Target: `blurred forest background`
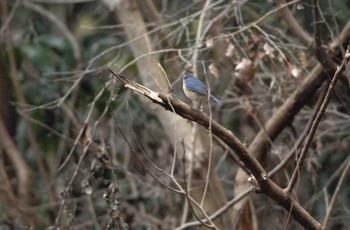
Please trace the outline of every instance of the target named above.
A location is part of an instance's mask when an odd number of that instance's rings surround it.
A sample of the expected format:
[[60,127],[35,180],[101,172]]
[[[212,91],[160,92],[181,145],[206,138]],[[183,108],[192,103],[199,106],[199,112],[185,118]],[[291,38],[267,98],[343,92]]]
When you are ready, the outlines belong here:
[[[218,138],[195,123],[169,112],[122,85],[109,71],[108,67],[124,76],[153,90],[172,94],[178,99],[191,104],[182,91],[182,75],[187,65],[192,65],[195,74],[209,86],[211,92],[223,101],[222,105],[204,103],[203,111],[233,133],[262,165],[274,182],[282,188],[292,184],[292,197],[317,221],[326,229],[350,229],[350,180],[348,176],[350,164],[350,73],[346,51],[350,37],[350,2],[330,0],[291,1],[283,0],[250,1],[244,0],[100,0],[0,0],[0,17],[0,229],[207,229],[303,229],[303,224],[296,221],[290,213],[272,198],[253,191],[254,180],[251,184],[241,159]],[[331,80],[337,78],[329,101],[325,96]],[[305,153],[300,171],[295,166],[301,152]],[[293,172],[299,172],[296,184],[290,183]],[[319,106],[326,105],[324,112]]]

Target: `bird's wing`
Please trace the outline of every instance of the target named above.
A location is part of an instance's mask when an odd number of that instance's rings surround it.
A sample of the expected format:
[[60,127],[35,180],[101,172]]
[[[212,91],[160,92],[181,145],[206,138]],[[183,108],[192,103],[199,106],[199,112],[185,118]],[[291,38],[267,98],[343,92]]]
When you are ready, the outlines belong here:
[[194,78],[189,78],[187,79],[185,84],[188,89],[188,90],[193,91],[199,93],[197,94],[207,95],[207,88],[205,84],[201,81],[196,78],[192,77]]

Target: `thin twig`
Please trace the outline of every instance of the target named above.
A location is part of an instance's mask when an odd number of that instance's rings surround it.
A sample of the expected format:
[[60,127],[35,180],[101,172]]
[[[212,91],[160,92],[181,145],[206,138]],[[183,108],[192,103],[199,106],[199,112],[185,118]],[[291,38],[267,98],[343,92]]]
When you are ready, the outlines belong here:
[[[190,148],[190,154],[187,158],[188,162],[189,162],[189,166],[187,170],[188,172],[185,183],[186,183],[187,189],[191,188],[192,184],[193,168],[196,149],[195,147],[198,146],[194,143],[199,135],[199,129],[198,124],[197,124],[193,122],[191,137],[191,141],[190,141],[192,148]],[[185,223],[187,219],[189,208],[193,209],[192,208],[189,202],[185,202],[184,205],[181,220],[181,224]],[[183,158],[186,158],[186,151],[184,149],[183,154]],[[189,191],[184,188],[185,192]],[[185,145],[183,142],[182,140],[182,144]],[[185,167],[185,164],[182,166]],[[186,175],[185,173],[184,176]]]
[[[186,163],[185,156],[185,148],[184,141],[182,141],[183,153],[182,161],[183,163],[183,168],[184,186],[185,196],[187,200],[187,202],[193,214],[198,221],[203,225],[209,228],[216,229],[218,229],[214,224],[210,218],[206,215],[206,220],[212,225],[209,225],[202,221],[201,220],[197,215],[194,209],[191,204],[191,202],[189,198],[188,186],[186,180],[187,182],[186,176],[186,172],[185,161]],[[203,209],[202,209],[201,209],[204,215],[205,213]]]
[[[251,194],[254,188],[253,186],[252,186],[239,195],[228,202],[214,213],[209,217],[212,221],[219,217],[229,209],[236,203],[238,202],[250,194]],[[176,230],[180,230],[185,229],[187,228],[201,225],[202,222],[207,222],[207,220],[205,219],[201,219],[201,222],[197,221],[190,222],[186,223],[175,229]]]
[[[144,166],[145,170],[159,183],[166,188],[174,192],[178,193],[182,193],[182,191],[180,190],[176,190],[176,189],[169,186],[160,180],[154,175],[143,161],[139,155],[136,151],[132,146],[130,142],[127,138],[120,126],[118,121],[116,118],[116,116],[114,116],[114,120],[117,127],[119,131],[122,135],[127,144],[131,150],[135,155],[138,159],[140,163]],[[157,167],[153,164],[154,167],[160,171],[166,174],[167,174],[165,171]],[[149,160],[148,158],[145,159]],[[152,163],[151,160],[150,162]]]
[[[31,148],[34,154],[37,166],[41,177],[42,177],[47,195],[50,202],[55,202],[56,200],[54,193],[50,184],[49,175],[47,170],[45,166],[45,160],[42,153],[41,153],[37,136],[36,136],[32,125],[29,121],[25,119],[25,123],[27,135]],[[10,74],[9,75],[14,87],[15,92],[19,102],[23,104],[27,104],[26,100],[25,95],[21,86],[20,81],[18,78],[18,70],[16,58],[11,36],[11,31],[7,29],[6,34],[7,44],[7,50],[9,65]],[[25,183],[32,183],[31,179],[27,178],[29,181]],[[29,189],[30,186],[27,188],[24,187],[19,189]],[[32,174],[28,172],[28,178]],[[20,175],[22,173],[16,172]]]
[[[20,0],[16,0],[12,8],[10,13],[7,16],[0,29],[0,39],[2,35],[3,36],[6,29],[10,23],[13,18],[16,11],[18,7],[20,2],[21,2]],[[7,4],[3,5],[4,7],[8,7],[5,5]]]
[[345,179],[350,168],[350,160],[348,160],[348,161],[345,168],[344,167],[343,173],[342,173],[337,185],[330,202],[328,208],[327,208],[325,217],[322,224],[322,228],[325,229],[326,229],[330,216],[335,204],[336,200],[341,189],[345,182]]
[[[234,150],[241,160],[252,173],[252,175],[259,186],[257,189],[276,201],[286,209],[289,211],[292,205],[292,217],[306,228],[313,229],[320,229],[320,225],[295,199],[285,192],[271,180],[267,177],[267,173],[258,161],[252,155],[244,145],[235,137],[231,131],[226,129],[217,122],[213,120],[212,123],[212,132],[221,139],[233,150]],[[186,119],[193,121],[208,129],[210,122],[210,118],[204,113],[189,106],[185,103],[169,96],[161,92],[155,92],[120,75],[115,73],[110,68],[110,71],[116,75],[116,77],[124,83],[126,87],[130,88],[143,95],[155,103],[163,107],[167,110],[171,111],[175,110],[176,113]],[[171,106],[169,105],[169,101],[171,101]]]
[[[307,152],[308,148],[312,141],[317,128],[320,121],[322,117],[330,99],[333,89],[340,75],[344,68],[344,67],[347,63],[347,58],[344,58],[341,64],[337,69],[327,90],[327,92],[319,110],[312,124],[309,135],[306,138],[305,144],[304,145],[302,149],[295,169],[293,173],[290,181],[286,189],[284,190],[289,193],[292,191],[296,183],[298,176],[299,171],[305,159]],[[347,53],[349,52],[349,48],[348,47]]]
[[[201,202],[201,206],[203,206],[207,192],[207,191],[209,184],[210,177],[212,166],[213,145],[213,141],[212,139],[213,137],[211,129],[212,122],[212,112],[210,104],[210,88],[208,83],[208,94],[207,100],[209,112],[209,116],[210,120],[208,129],[209,133],[209,155],[207,159],[208,159],[207,175],[206,176],[205,185],[203,193]],[[208,82],[207,76],[205,72],[206,80],[207,84]]]
[[[348,154],[348,156],[344,161],[337,169],[329,178],[323,187],[318,193],[314,194],[311,198],[305,205],[306,209],[307,208],[313,204],[324,192],[329,187],[334,184],[334,182],[338,177],[347,165],[348,161],[350,161],[350,154]],[[326,202],[326,206],[328,203],[329,202]]]
[[319,7],[319,0],[312,0],[312,4],[313,22],[314,35],[315,45],[315,49],[316,57],[321,64],[326,68],[328,68],[337,69],[336,64],[329,57],[322,46],[322,42],[321,37],[322,37],[320,27],[320,19],[321,19]]
[[[23,5],[29,9],[38,13],[46,18],[54,24],[63,34],[67,39],[71,45],[72,47],[75,60],[78,64],[77,66],[80,66],[81,60],[81,52],[79,44],[76,38],[73,34],[68,28],[56,15],[37,4],[33,3],[29,1],[22,1]],[[81,68],[76,68],[79,69]]]
[[[84,120],[84,124],[88,124],[94,108],[95,108],[95,104],[98,100],[103,94],[105,90],[106,90],[110,83],[110,81],[106,82],[108,83],[105,83],[101,90],[98,93],[95,97],[91,104],[88,112]],[[80,130],[78,135],[74,142],[73,146],[72,146],[70,151],[68,155],[64,161],[59,168],[58,167],[57,173],[61,171],[66,165],[73,154],[74,151],[84,131],[84,127],[83,126]]]
[[[201,12],[198,24],[197,32],[195,42],[195,47],[200,47],[200,44],[202,44],[202,33],[204,26],[204,22],[207,11],[210,9],[209,6],[211,4],[211,0],[206,0],[205,4],[202,11]],[[196,75],[197,77],[197,65],[196,65],[198,57],[198,49],[194,49],[192,59],[192,63],[195,77]]]
[[[288,26],[289,30],[300,40],[298,41],[302,42],[305,46],[310,47],[313,41],[313,38],[300,26],[295,18],[291,12],[288,7],[285,7],[281,9],[280,12],[283,18]],[[285,0],[275,0],[276,4],[280,5],[284,5],[285,4]],[[300,3],[298,4],[302,4],[304,3]]]

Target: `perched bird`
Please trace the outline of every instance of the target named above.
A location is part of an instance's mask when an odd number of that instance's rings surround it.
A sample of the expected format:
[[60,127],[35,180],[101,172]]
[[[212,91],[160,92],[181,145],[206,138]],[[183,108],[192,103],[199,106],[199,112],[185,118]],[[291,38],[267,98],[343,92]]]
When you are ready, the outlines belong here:
[[[207,100],[208,96],[208,89],[206,85],[200,80],[195,77],[195,76],[188,72],[184,72],[186,73],[183,76],[183,90],[186,96],[190,99],[195,102],[200,102],[204,100]],[[217,104],[222,104],[222,102],[217,98],[211,94],[209,94],[210,98],[214,100]]]

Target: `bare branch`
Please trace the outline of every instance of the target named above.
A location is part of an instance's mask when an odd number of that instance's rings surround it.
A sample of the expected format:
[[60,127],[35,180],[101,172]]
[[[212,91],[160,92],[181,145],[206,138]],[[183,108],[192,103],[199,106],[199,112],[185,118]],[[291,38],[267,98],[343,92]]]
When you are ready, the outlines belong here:
[[[314,120],[310,129],[310,131],[307,137],[304,145],[301,151],[297,164],[290,181],[286,189],[284,189],[288,192],[291,192],[296,182],[298,175],[300,169],[303,163],[306,156],[307,151],[311,142],[312,141],[317,128],[320,121],[322,117],[330,99],[331,94],[335,85],[345,66],[348,62],[348,58],[344,58],[341,64],[338,68],[334,75],[326,93],[324,99]],[[347,53],[349,53],[349,49],[348,48]]]
[[291,210],[291,214],[300,224],[309,229],[320,229],[320,224],[307,213],[300,205],[300,204],[268,178],[266,172],[257,160],[249,153],[247,148],[236,138],[230,130],[228,130],[215,121],[210,119],[206,114],[198,110],[192,108],[186,104],[166,94],[159,92],[155,92],[129,80],[126,78],[116,73],[111,69],[109,69],[118,79],[128,86],[132,85],[132,90],[136,87],[135,91],[144,95],[155,103],[170,111],[174,111],[179,115],[186,119],[193,121],[208,129],[211,123],[212,133],[218,137],[228,145],[231,149],[235,151],[238,156],[251,173],[258,186],[256,189],[260,192],[263,193],[280,204],[287,210]]
[[81,53],[79,44],[75,37],[67,27],[56,15],[42,7],[41,6],[31,2],[27,0],[25,0],[24,2],[23,0],[23,5],[27,7],[28,9],[33,10],[33,11],[38,13],[49,20],[55,25],[56,25],[58,29],[62,32],[70,43],[72,47],[75,59],[76,62],[78,67],[77,69],[80,69],[81,59]]
[[[306,46],[309,47],[312,45],[313,39],[298,23],[294,16],[292,14],[288,7],[285,7],[280,10],[281,15],[286,22],[290,30],[299,40],[302,43]],[[286,0],[275,0],[276,4],[281,5],[287,4],[285,2],[285,1]],[[298,4],[300,3],[295,3]]]
[[326,211],[326,214],[322,224],[324,230],[325,229],[326,229],[331,213],[334,207],[334,206],[336,199],[337,198],[341,188],[344,184],[346,180],[345,179],[350,168],[350,160],[348,160],[348,161],[345,168],[344,167],[343,173],[342,173],[335,190],[330,202],[330,203]]

